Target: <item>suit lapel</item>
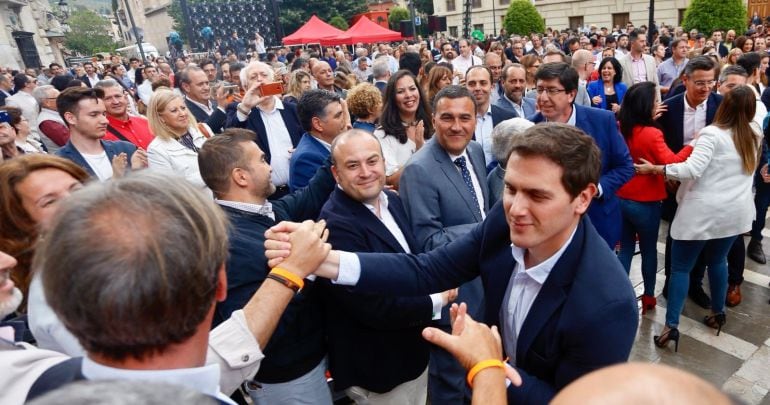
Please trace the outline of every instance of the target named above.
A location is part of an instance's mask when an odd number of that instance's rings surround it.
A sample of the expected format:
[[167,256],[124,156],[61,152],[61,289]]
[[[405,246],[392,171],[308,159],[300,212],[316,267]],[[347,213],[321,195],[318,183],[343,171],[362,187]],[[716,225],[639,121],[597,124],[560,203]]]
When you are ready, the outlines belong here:
[[522,326],[517,342],[517,363],[525,359],[526,355],[535,339],[556,311],[561,308],[566,298],[581,258],[585,235],[586,215],[579,222],[577,229],[571,242],[551,271],[532,305]]
[[251,128],[253,128],[257,134],[257,143],[266,155],[267,162],[270,162],[271,157],[271,153],[269,147],[269,143],[267,137],[266,128],[261,118],[261,115],[258,108],[254,108],[250,113],[248,119],[251,123]]
[[74,162],[86,170],[90,176],[95,178],[96,174],[94,171],[82,155],[74,146],[69,140],[64,149],[63,150],[67,157]]
[[421,250],[413,236],[411,230],[411,225],[398,195],[392,192],[386,191],[385,192],[388,198],[389,211],[402,232],[412,253],[419,253]]
[[301,135],[302,131],[297,131],[294,127],[294,120],[291,112],[284,104],[284,108],[279,111],[281,115],[284,123],[290,136],[293,147],[296,147],[299,142]]
[[[474,171],[484,198],[484,211],[486,212],[489,206],[489,193],[486,178],[486,167],[484,164],[483,153],[480,149],[478,154],[474,153],[469,144],[467,148],[467,153],[473,165]],[[482,219],[479,213],[477,220],[479,223]]]
[[476,205],[457,167],[446,152],[437,141],[431,142],[433,155],[439,166],[449,181],[466,204],[467,208],[474,213],[474,217],[478,223],[481,219],[477,211]]
[[[347,208],[353,216],[359,220],[362,226],[368,229],[368,234],[373,235],[390,247],[393,252],[404,252],[404,250],[395,238],[379,218],[378,218],[365,206],[361,203],[354,200],[345,194],[342,190],[336,187],[333,196],[339,204]],[[402,224],[397,225],[403,229]]]

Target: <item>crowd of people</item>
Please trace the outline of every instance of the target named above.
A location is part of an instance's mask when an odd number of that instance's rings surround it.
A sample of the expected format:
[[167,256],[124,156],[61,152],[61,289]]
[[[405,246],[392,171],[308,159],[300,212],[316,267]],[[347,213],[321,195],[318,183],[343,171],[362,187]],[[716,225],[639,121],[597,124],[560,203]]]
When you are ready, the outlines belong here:
[[[658,347],[679,346],[679,320],[687,297],[704,309],[703,322],[719,334],[727,321],[725,306],[740,305],[745,256],[765,265],[762,237],[770,195],[766,141],[770,103],[765,26],[755,20],[745,33],[684,31],[678,27],[621,27],[497,36],[486,41],[432,37],[403,42],[317,48],[263,48],[193,57],[95,60],[65,69],[56,62],[41,70],[0,71],[0,362],[11,366],[0,378],[1,403],[24,403],[81,380],[150,380],[180,385],[223,404],[250,398],[256,404],[330,404],[344,397],[357,404],[548,403],[577,403],[582,398],[624,388],[600,383],[627,372],[610,366],[627,361],[638,329],[638,299],[643,313],[656,309],[657,242],[662,219],[669,223],[665,254],[665,324],[653,341]],[[628,276],[636,249],[640,252],[644,294],[636,298]],[[640,367],[640,373],[695,379],[664,369]],[[728,400],[717,393],[709,397],[717,404]],[[707,269],[710,295],[702,289]]]

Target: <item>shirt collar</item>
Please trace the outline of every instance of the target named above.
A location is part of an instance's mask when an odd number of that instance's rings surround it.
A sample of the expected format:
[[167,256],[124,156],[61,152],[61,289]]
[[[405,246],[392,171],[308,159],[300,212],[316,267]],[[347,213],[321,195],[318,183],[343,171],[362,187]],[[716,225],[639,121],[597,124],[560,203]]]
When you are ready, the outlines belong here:
[[528,269],[526,268],[524,258],[526,251],[526,249],[518,247],[511,243],[512,255],[517,264],[516,269],[517,272],[521,271],[539,284],[541,285],[545,282],[551,271],[566,249],[572,241],[577,229],[576,225],[569,238],[561,247],[561,248],[550,257],[542,262]]
[[[388,197],[382,190],[378,197],[380,212],[388,209]],[[364,206],[368,209],[376,216],[381,219],[381,215],[378,215],[375,206],[371,204],[363,203]]]
[[219,365],[215,364],[192,368],[161,370],[132,370],[115,368],[96,363],[87,357],[83,357],[82,374],[89,380],[127,380],[150,381],[159,381],[183,386],[209,396],[220,398],[219,386],[220,374]]
[[684,98],[683,96],[684,101],[685,111],[688,112],[694,112],[701,109],[704,110],[706,109],[708,100],[708,97],[702,102],[698,105],[694,107],[690,106],[686,96],[686,94]]
[[275,112],[277,110],[282,110],[284,109],[284,105],[280,98],[276,96],[272,96],[274,97],[274,104],[273,109],[268,111],[268,110],[263,109],[259,106],[256,107],[262,112],[266,114],[271,114]]
[[465,157],[466,162],[470,161],[469,160],[469,158],[467,154],[467,149],[468,148],[464,149],[462,153],[458,155],[454,155],[448,152],[447,153],[449,156],[451,161],[454,162],[457,158],[461,157]]
[[220,205],[225,206],[247,212],[251,213],[265,216],[269,217],[275,221],[275,215],[273,211],[272,205],[267,199],[263,205],[234,201],[222,200],[216,199],[215,201]]
[[491,102],[490,102],[486,111],[483,115],[479,115],[479,117],[484,117],[491,116],[492,114],[492,106]]
[[315,135],[310,134],[313,138],[323,145],[326,149],[330,151],[331,147],[331,144],[325,141],[319,137],[313,136]]
[[185,98],[194,104],[197,105],[205,110],[211,110],[213,109],[213,105],[211,101],[210,100],[205,104],[200,103],[194,100],[193,100],[187,96],[185,96]]

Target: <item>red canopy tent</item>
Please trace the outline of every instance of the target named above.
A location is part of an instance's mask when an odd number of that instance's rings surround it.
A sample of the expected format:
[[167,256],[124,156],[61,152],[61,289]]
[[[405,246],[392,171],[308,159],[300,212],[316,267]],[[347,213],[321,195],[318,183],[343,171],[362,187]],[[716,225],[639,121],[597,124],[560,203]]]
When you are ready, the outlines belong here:
[[367,18],[363,17],[358,20],[354,25],[341,35],[338,35],[336,39],[345,44],[365,43],[369,43],[389,41],[395,41],[403,39],[401,33],[397,31],[393,31],[383,27]]
[[329,43],[324,39],[329,38],[335,38],[345,34],[345,32],[324,22],[314,14],[305,24],[292,34],[284,37],[282,41],[285,45],[300,45],[310,43],[320,43],[323,45],[337,44],[341,42],[337,41]]

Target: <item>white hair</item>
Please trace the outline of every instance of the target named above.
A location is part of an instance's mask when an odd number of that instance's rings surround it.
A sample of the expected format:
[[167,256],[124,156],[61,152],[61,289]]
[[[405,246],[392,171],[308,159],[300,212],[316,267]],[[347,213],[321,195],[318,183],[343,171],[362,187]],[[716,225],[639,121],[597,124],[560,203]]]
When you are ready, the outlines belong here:
[[275,73],[271,67],[265,63],[258,61],[253,61],[248,64],[240,71],[239,75],[242,87],[247,90],[249,86],[248,80],[249,74],[254,68],[258,67],[262,68],[274,77],[271,77],[271,81],[274,80]]

